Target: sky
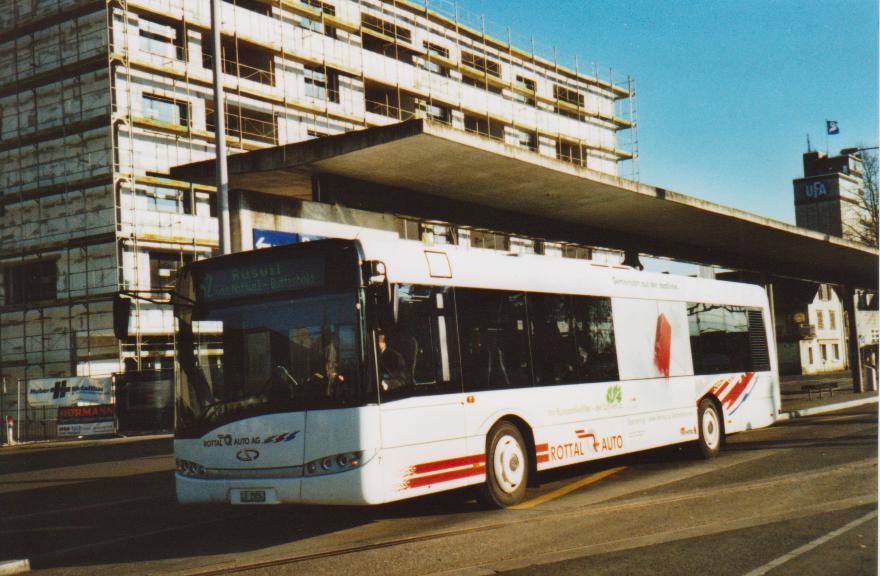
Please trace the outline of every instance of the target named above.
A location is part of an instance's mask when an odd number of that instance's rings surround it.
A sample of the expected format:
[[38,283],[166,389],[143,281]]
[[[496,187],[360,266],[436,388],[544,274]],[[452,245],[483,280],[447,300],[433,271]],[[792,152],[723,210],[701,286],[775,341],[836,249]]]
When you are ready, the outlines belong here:
[[878,146],[878,2],[874,0],[553,0],[458,0],[462,11],[486,15],[490,34],[510,26],[516,47],[533,36],[545,53],[555,46],[563,63],[578,57],[579,68],[590,70],[595,61],[606,76],[609,66],[617,79],[629,75],[635,77],[638,129],[639,177],[642,182],[794,224],[792,179],[802,176],[802,158],[809,134],[813,149],[826,150],[825,120],[837,120],[841,134],[827,137],[827,149],[833,154],[848,146]]

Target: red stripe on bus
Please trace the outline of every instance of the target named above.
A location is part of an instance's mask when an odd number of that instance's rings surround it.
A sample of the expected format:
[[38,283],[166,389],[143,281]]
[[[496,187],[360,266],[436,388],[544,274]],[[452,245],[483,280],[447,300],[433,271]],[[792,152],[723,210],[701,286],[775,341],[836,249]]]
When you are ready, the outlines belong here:
[[550,450],[549,449],[549,445],[548,443],[544,443],[542,444],[536,445],[536,452],[541,452]]
[[754,376],[754,373],[745,373],[738,380],[730,392],[726,394],[722,401],[723,405],[728,408],[737,400]]
[[410,468],[410,473],[414,475],[421,474],[465,466],[481,464],[485,462],[485,454],[473,455],[432,462],[417,464]]
[[430,475],[412,478],[408,478],[405,482],[405,488],[415,488],[437,483],[445,482],[459,479],[467,477],[485,474],[486,467],[482,464],[466,468],[448,471]]
[[536,456],[536,462],[539,463],[544,463],[549,461],[549,454],[544,453],[546,454],[540,454]]

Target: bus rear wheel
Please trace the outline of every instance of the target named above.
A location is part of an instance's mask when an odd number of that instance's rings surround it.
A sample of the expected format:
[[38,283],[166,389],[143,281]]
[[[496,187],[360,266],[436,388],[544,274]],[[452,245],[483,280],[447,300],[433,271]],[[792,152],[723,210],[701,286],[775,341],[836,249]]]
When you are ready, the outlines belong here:
[[489,508],[506,508],[521,502],[525,494],[528,481],[529,471],[528,451],[520,430],[509,421],[501,421],[492,428],[487,436],[486,473],[487,478],[479,493],[479,500]]
[[699,404],[698,413],[699,438],[697,444],[701,456],[706,459],[713,458],[719,453],[724,440],[723,423],[717,404],[708,398],[704,398]]

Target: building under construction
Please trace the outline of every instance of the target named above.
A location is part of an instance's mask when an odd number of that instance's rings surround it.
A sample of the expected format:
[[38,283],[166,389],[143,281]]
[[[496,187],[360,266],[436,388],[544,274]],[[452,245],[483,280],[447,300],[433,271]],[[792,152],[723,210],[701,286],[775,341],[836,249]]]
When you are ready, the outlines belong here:
[[[215,155],[210,0],[12,0],[0,14],[0,375],[9,381],[69,375],[100,376],[123,370],[168,368],[173,355],[173,321],[170,307],[139,301],[129,337],[121,342],[112,335],[111,298],[120,290],[161,290],[171,284],[180,265],[216,252],[218,239],[214,188],[170,179],[169,167],[211,158]],[[633,88],[631,80],[616,81],[610,71],[565,58],[530,39],[519,40],[447,0],[223,0],[221,40],[227,147],[234,153],[424,117],[603,173],[637,178]],[[545,238],[513,238],[484,230],[473,232],[473,245],[510,250],[516,241],[527,250]],[[442,234],[442,227],[399,218],[401,236]],[[585,255],[585,247],[554,245],[562,255]]]

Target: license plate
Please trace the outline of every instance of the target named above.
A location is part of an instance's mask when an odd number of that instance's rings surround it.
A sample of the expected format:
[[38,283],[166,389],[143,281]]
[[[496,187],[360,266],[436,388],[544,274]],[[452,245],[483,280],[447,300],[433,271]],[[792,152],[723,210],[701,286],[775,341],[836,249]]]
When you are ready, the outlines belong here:
[[266,492],[263,490],[244,490],[239,493],[240,503],[266,503]]

